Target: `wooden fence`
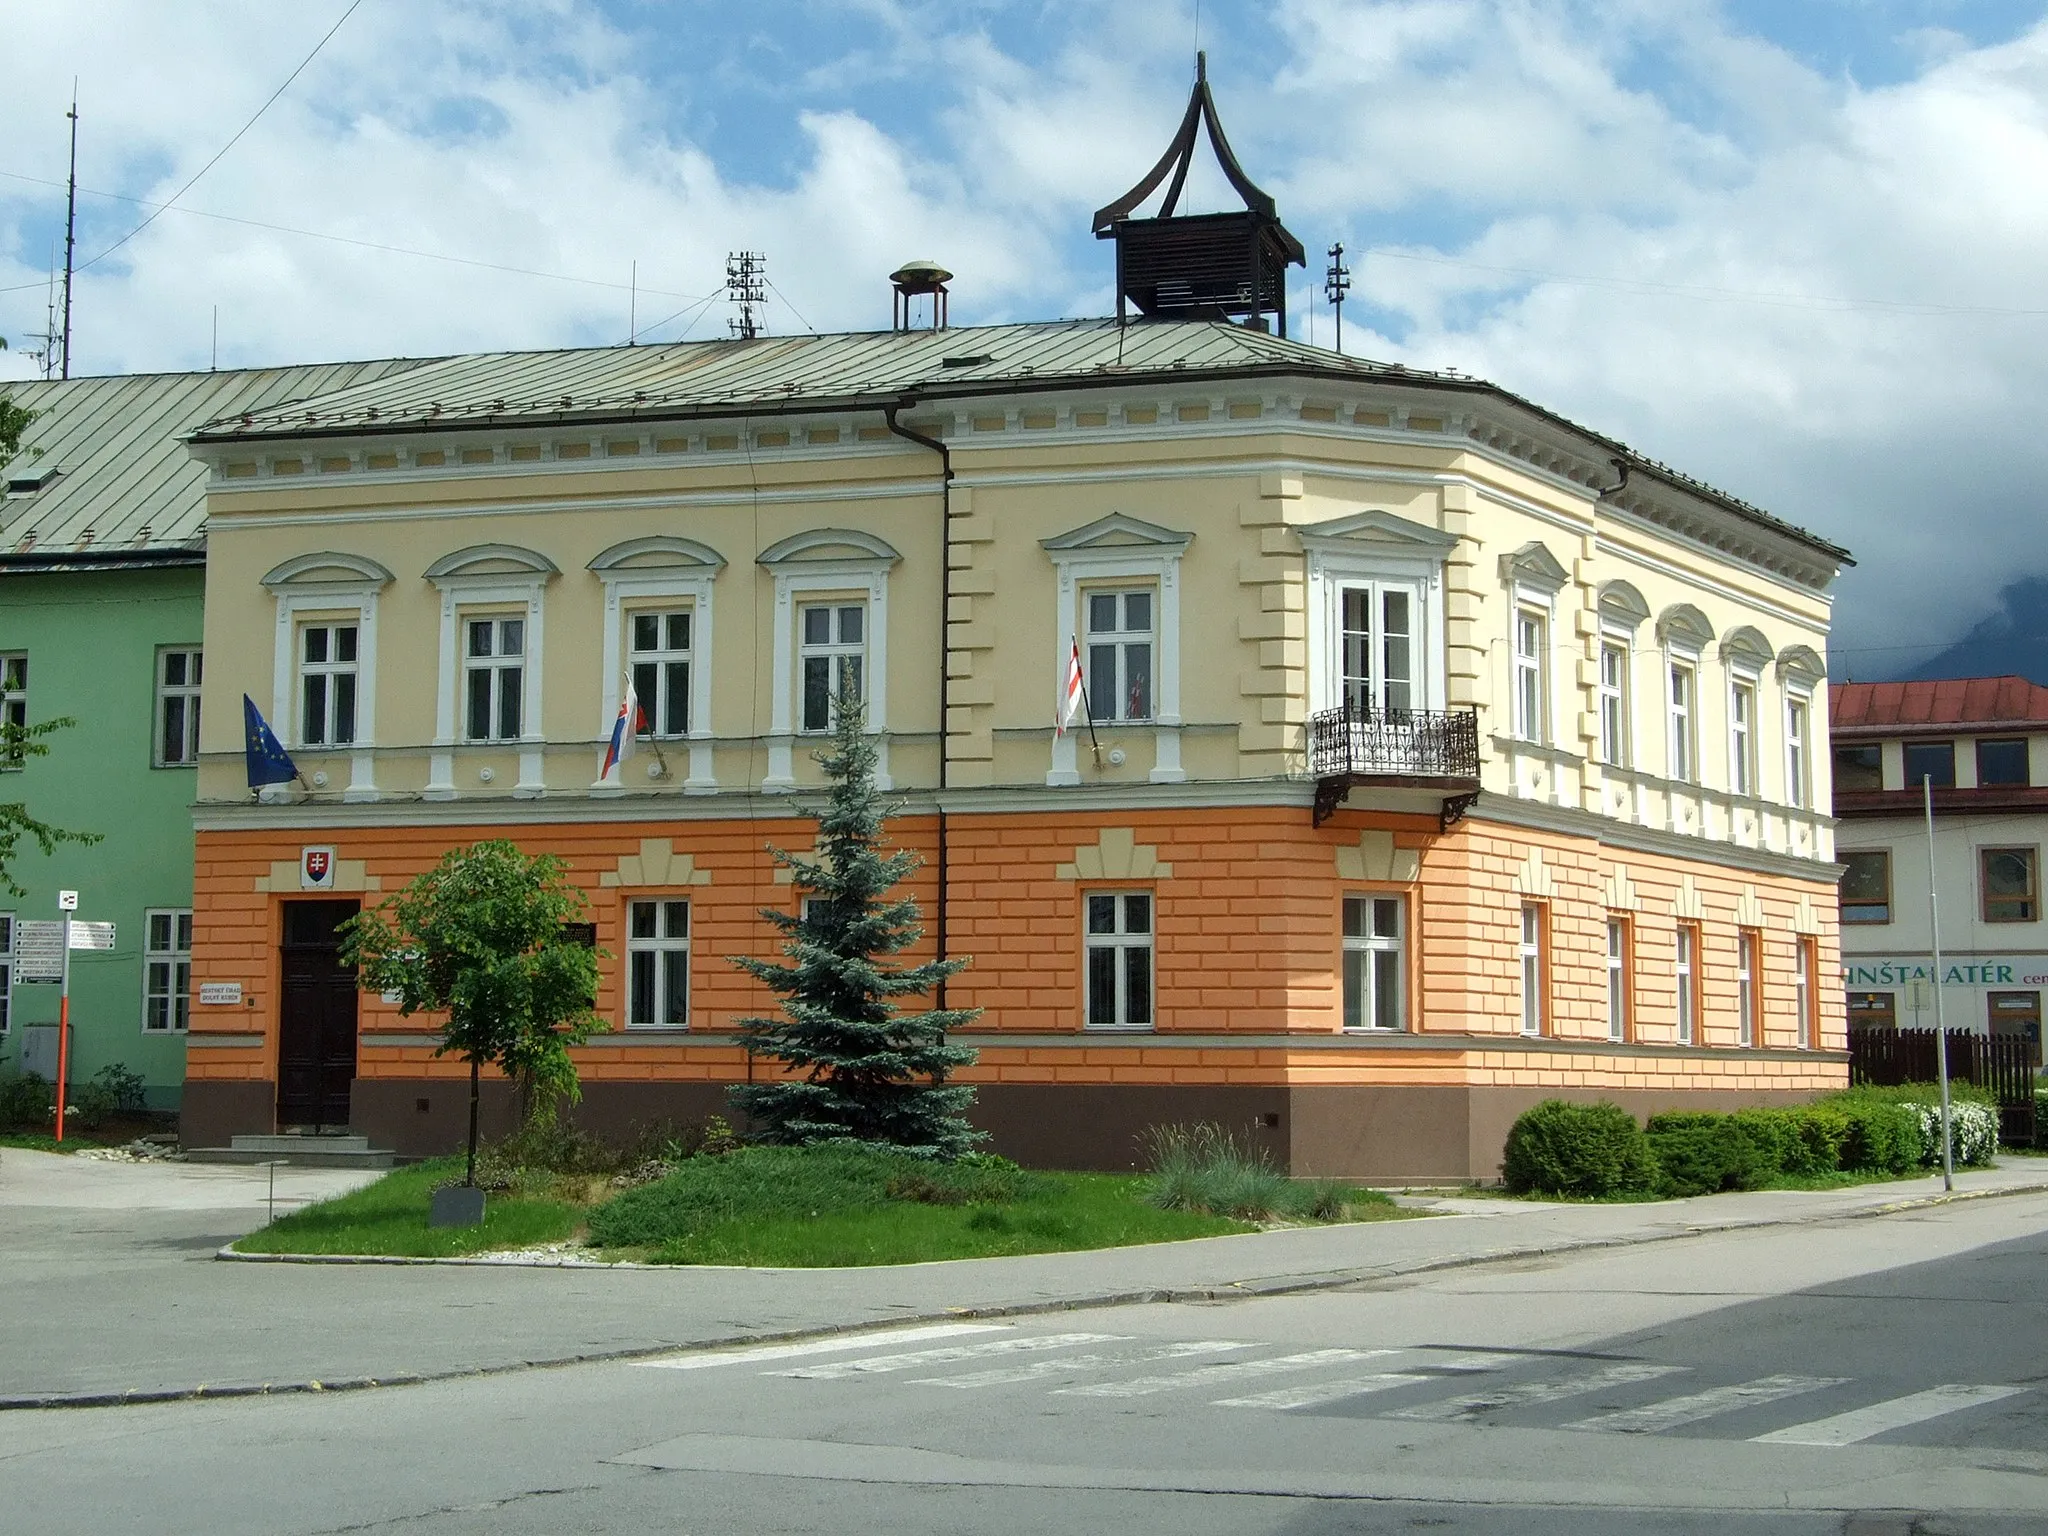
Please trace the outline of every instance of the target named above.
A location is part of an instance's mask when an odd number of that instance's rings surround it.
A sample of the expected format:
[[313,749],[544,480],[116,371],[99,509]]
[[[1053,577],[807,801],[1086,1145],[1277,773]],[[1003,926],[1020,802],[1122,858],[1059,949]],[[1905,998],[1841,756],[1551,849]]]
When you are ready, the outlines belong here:
[[[2032,1041],[2020,1034],[1982,1034],[1964,1029],[1946,1031],[1950,1077],[1993,1092],[2000,1106],[2001,1140],[2008,1145],[2031,1146],[2036,1144],[2036,1076]],[[1930,1029],[1852,1028],[1849,1033],[1851,1083],[1886,1086],[1938,1080],[1937,1032]]]

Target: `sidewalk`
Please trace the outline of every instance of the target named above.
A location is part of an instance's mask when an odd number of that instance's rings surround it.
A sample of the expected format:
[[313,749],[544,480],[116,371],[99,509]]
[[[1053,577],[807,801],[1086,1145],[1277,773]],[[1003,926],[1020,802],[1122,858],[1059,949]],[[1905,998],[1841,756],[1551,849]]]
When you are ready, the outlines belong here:
[[[330,1390],[933,1318],[1323,1288],[1493,1260],[1664,1240],[1702,1232],[1866,1217],[1942,1198],[1939,1177],[1834,1191],[1740,1194],[1640,1205],[1544,1205],[1460,1197],[1428,1202],[1448,1213],[1423,1220],[1289,1230],[1138,1248],[846,1270],[646,1269],[475,1264],[370,1265],[214,1262],[214,1249],[262,1219],[233,1185],[207,1183],[215,1198],[233,1191],[241,1206],[115,1211],[28,1203],[13,1191],[46,1187],[60,1174],[19,1172],[17,1160],[41,1154],[0,1153],[0,1286],[11,1302],[0,1314],[0,1409],[257,1391]],[[2005,1167],[1957,1175],[1960,1197],[2048,1192],[2048,1161],[2017,1158]]]

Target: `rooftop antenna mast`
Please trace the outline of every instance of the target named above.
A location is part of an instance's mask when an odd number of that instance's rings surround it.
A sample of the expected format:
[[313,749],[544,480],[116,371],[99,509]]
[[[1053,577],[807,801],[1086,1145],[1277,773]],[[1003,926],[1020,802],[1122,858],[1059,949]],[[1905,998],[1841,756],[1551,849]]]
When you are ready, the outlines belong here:
[[56,261],[54,244],[50,251],[46,292],[46,317],[43,331],[35,335],[41,346],[24,354],[41,369],[42,378],[49,380],[56,371],[57,344],[59,340]]
[[64,274],[62,296],[62,356],[60,378],[69,379],[71,367],[72,304],[75,240],[77,122],[76,97],[76,82],[74,78],[73,100],[67,116],[70,125],[69,170],[67,185],[67,208]]
[[761,334],[756,310],[765,306],[765,254],[752,251],[741,251],[729,254],[726,263],[726,285],[728,301],[738,307],[738,315],[729,321],[729,328],[736,339],[753,340]]
[[1342,340],[1341,317],[1342,307],[1351,285],[1350,269],[1343,263],[1344,247],[1340,241],[1328,249],[1328,265],[1326,270],[1325,295],[1332,308],[1335,322],[1335,351],[1342,354]]

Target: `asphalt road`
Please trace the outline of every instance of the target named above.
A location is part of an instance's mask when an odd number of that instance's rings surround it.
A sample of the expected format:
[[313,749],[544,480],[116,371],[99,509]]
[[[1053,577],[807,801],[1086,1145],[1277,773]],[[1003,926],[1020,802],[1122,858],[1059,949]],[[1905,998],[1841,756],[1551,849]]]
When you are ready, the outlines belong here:
[[1076,1529],[1189,1536],[1438,1530],[1502,1533],[2005,1533],[2048,1529],[2048,1197],[2020,1196],[1850,1221],[1705,1235],[1641,1247],[1417,1275],[1338,1292],[1225,1303],[1105,1308],[1024,1320],[942,1324],[657,1362],[589,1364],[350,1394],[6,1414],[0,1436],[0,1532],[585,1532],[1016,1532]]

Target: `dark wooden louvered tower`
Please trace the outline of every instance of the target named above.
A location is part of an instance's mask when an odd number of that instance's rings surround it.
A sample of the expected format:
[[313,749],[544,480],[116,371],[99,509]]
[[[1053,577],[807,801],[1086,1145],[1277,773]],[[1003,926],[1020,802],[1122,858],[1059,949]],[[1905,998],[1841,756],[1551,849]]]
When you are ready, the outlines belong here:
[[[1166,153],[1134,188],[1094,214],[1095,236],[1116,241],[1118,314],[1123,321],[1127,302],[1146,317],[1228,320],[1286,335],[1286,267],[1306,265],[1304,246],[1280,223],[1273,200],[1251,181],[1238,162],[1223,131],[1206,78],[1206,56],[1198,52],[1196,79],[1184,117]],[[1197,128],[1205,128],[1218,165],[1246,205],[1243,212],[1175,215],[1194,156]],[[1132,214],[1172,173],[1159,214],[1135,219]]]

